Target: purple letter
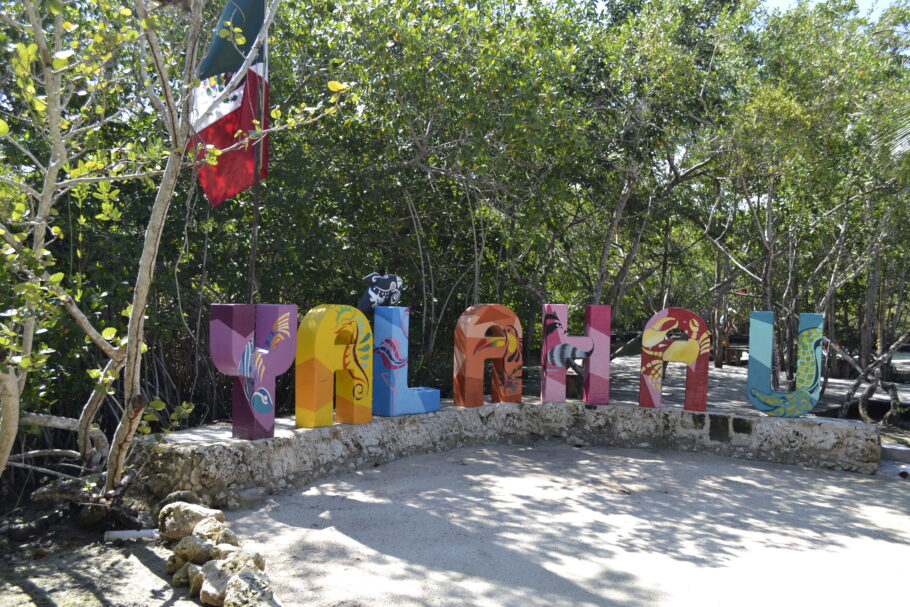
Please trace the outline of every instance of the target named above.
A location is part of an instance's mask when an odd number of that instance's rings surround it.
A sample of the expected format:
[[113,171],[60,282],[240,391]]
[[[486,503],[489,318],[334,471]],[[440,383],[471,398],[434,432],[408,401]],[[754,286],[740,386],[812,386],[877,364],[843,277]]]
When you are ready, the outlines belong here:
[[234,377],[232,399],[233,436],[249,440],[274,437],[275,398],[275,378],[289,368],[294,359],[296,351],[297,307],[293,305],[265,304],[212,304],[211,309],[210,334],[210,347],[212,358],[220,372]]

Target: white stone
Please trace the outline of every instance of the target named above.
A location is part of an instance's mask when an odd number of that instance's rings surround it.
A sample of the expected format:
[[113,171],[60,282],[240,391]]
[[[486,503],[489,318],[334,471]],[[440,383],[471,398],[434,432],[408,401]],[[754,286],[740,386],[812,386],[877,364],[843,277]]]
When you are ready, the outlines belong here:
[[184,502],[176,502],[167,505],[162,509],[159,518],[159,530],[162,538],[168,540],[178,540],[191,534],[196,524],[205,518],[212,517],[223,522],[224,516],[223,511],[207,508],[201,505]]

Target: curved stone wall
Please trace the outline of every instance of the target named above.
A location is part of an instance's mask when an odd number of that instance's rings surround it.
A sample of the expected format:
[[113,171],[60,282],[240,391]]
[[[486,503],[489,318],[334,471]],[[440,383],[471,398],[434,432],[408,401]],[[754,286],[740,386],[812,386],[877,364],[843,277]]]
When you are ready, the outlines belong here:
[[445,402],[439,412],[401,417],[376,417],[369,423],[358,425],[339,424],[316,428],[294,428],[293,419],[277,419],[275,437],[253,441],[232,438],[230,424],[207,426],[167,434],[161,444],[148,437],[136,442],[130,460],[134,488],[148,498],[158,499],[175,490],[192,490],[207,498],[213,507],[235,509],[254,502],[268,493],[300,485],[331,474],[372,466],[417,453],[439,452],[465,446],[499,443],[532,443],[543,440],[561,440],[577,446],[587,445],[676,449],[782,463],[842,469],[867,473],[876,473],[881,454],[878,428],[858,422],[823,418],[786,419],[763,416],[648,408],[626,405],[587,406],[579,402],[545,403],[526,398],[524,403],[500,403],[465,409]]

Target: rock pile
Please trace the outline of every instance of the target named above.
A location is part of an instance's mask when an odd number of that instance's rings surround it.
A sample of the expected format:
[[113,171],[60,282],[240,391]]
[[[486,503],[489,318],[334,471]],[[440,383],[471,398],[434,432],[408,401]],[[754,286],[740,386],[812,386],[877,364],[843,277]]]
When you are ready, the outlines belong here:
[[281,604],[273,594],[270,582],[264,571],[266,563],[260,554],[243,550],[235,533],[225,526],[223,511],[204,507],[196,495],[181,495],[177,501],[171,496],[165,499],[158,515],[159,535],[166,540],[176,541],[172,548],[173,554],[167,559],[166,572],[172,575],[172,584],[177,587],[188,586],[191,597],[197,597],[203,604],[219,607],[280,607]]

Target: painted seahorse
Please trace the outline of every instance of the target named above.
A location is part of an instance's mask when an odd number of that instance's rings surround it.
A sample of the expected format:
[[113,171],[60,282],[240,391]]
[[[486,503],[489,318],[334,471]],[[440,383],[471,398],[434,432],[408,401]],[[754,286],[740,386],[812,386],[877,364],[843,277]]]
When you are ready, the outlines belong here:
[[277,348],[279,343],[290,336],[289,324],[290,320],[290,313],[286,313],[276,319],[269,334],[266,339],[263,348],[255,348],[252,339],[248,342],[241,356],[238,372],[243,379],[243,390],[248,401],[256,412],[263,414],[269,413],[274,407],[274,401],[267,389],[263,387],[253,390],[256,381],[262,382],[265,374],[265,363],[264,356]]
[[810,412],[818,402],[818,392],[821,376],[821,359],[819,352],[823,337],[821,328],[809,328],[800,332],[797,339],[798,349],[796,381],[796,389],[791,392],[770,391],[766,392],[750,387],[750,400],[755,407],[771,416],[796,417]]
[[370,379],[364,368],[368,364],[372,354],[371,339],[372,335],[367,326],[361,326],[365,317],[353,314],[354,309],[349,306],[341,306],[337,314],[338,328],[334,334],[349,333],[351,337],[350,341],[345,344],[342,357],[342,365],[348,372],[354,382],[353,395],[356,400],[362,399],[368,388]]
[[264,378],[265,366],[264,355],[276,349],[279,343],[290,336],[289,321],[291,314],[287,313],[277,318],[273,324],[272,329],[266,339],[262,348],[256,348],[253,354],[253,364],[260,381]]

